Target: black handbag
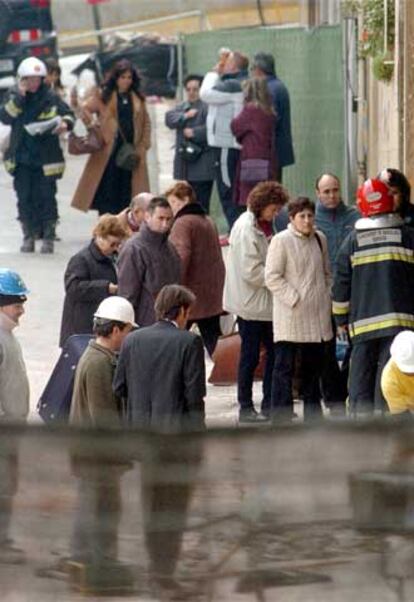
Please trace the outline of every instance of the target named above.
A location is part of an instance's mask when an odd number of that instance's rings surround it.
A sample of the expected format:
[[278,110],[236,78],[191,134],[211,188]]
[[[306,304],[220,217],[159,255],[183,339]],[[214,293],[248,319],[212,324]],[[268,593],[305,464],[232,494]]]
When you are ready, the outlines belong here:
[[186,140],[180,145],[179,152],[184,160],[185,161],[191,163],[196,162],[200,157],[203,152],[203,148],[199,145],[189,140]]
[[138,156],[134,145],[128,142],[120,127],[119,126],[119,131],[122,138],[123,142],[121,146],[117,152],[115,158],[115,162],[118,168],[129,171],[132,171],[138,167],[140,162],[140,157]]
[[134,145],[125,141],[116,153],[115,162],[118,168],[130,171],[132,171],[138,167],[140,159],[136,152]]

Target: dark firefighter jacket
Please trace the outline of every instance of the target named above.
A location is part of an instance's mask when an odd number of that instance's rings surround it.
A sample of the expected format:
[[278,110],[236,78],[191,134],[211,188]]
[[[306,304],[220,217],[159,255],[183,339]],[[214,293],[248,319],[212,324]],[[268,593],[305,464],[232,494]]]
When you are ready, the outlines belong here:
[[337,325],[349,324],[349,332],[354,344],[377,338],[392,336],[405,329],[414,329],[414,229],[404,225],[400,216],[394,215],[380,215],[380,219],[366,218],[357,220],[354,231],[350,233],[341,246],[337,258],[337,269],[333,292],[333,311]]
[[41,168],[46,177],[60,178],[64,171],[64,159],[59,140],[59,136],[50,132],[42,134],[37,134],[33,136],[26,132],[24,126],[30,123],[39,123],[60,116],[67,122],[69,131],[74,125],[74,116],[67,104],[43,82],[38,91],[32,94],[28,93],[24,96],[20,94],[17,87],[13,87],[8,93],[4,103],[0,109],[0,121],[12,127],[9,147],[5,153],[4,162],[6,170],[12,175],[18,163]]

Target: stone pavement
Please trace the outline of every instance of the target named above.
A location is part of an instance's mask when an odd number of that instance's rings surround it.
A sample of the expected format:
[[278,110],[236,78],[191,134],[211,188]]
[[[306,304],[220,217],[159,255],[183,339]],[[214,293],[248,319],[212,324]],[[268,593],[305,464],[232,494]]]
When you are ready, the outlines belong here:
[[[27,314],[22,318],[20,327],[15,331],[22,345],[31,385],[31,420],[37,420],[36,404],[59,355],[58,341],[64,292],[63,285],[63,274],[69,258],[87,242],[97,218],[96,211],[85,214],[70,208],[70,200],[83,167],[85,158],[68,156],[66,173],[58,185],[58,195],[60,218],[58,233],[62,240],[56,243],[54,255],[20,254],[21,235],[19,225],[16,219],[16,205],[12,179],[0,164],[0,180],[1,202],[0,224],[2,233],[0,241],[0,266],[13,269],[20,273],[31,292],[26,307]],[[174,135],[164,126],[164,113],[171,104],[161,101],[150,106],[153,129],[153,147],[149,159],[149,166],[152,190],[163,191],[171,180]],[[209,384],[206,405],[209,425],[236,425],[237,409],[235,387],[214,387]],[[207,374],[211,368],[211,362],[207,358]],[[256,399],[260,401],[259,391]]]

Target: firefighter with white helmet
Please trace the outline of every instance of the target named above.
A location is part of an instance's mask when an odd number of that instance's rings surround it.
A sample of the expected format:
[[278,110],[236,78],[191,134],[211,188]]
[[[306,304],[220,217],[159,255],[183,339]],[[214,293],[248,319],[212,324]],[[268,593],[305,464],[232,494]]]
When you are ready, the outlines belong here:
[[399,207],[389,187],[379,179],[369,179],[361,185],[358,191],[357,205],[363,217],[356,222],[355,227],[340,247],[337,259],[337,269],[333,292],[333,311],[339,332],[348,331],[352,344],[352,349],[349,384],[349,406],[352,414],[372,414],[375,409],[382,412],[387,408],[380,389],[381,372],[389,357],[392,339],[402,330],[414,330],[414,229],[406,225],[398,212]]
[[4,155],[4,162],[6,169],[13,177],[17,200],[18,216],[23,232],[23,242],[20,252],[34,252],[36,238],[43,238],[41,253],[52,253],[54,249],[55,227],[58,217],[56,197],[56,180],[64,174],[64,158],[59,142],[59,134],[73,128],[74,116],[67,104],[45,82],[47,71],[45,63],[35,57],[28,57],[21,62],[17,70],[17,83],[8,93],[4,103],[0,108],[0,122],[11,126],[10,144]]

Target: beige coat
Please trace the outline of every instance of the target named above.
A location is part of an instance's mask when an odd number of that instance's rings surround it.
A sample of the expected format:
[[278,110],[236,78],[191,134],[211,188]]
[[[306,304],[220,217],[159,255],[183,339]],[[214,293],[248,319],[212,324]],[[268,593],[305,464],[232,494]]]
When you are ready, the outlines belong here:
[[270,244],[265,269],[265,282],[273,296],[273,326],[275,342],[280,341],[315,343],[330,340],[333,336],[331,324],[331,277],[326,237],[322,232],[317,232],[323,249],[321,249],[314,234],[308,237],[302,235],[289,224],[288,229],[276,235]]
[[[72,200],[71,206],[82,211],[88,211],[92,203],[97,189],[111,154],[118,129],[117,112],[117,96],[114,92],[108,103],[104,104],[97,93],[90,97],[82,108],[84,114],[87,119],[93,114],[97,114],[101,125],[103,135],[106,143],[102,150],[90,155],[88,159]],[[134,145],[140,158],[139,166],[132,173],[132,197],[141,192],[149,192],[149,184],[146,157],[146,151],[150,148],[151,136],[151,125],[145,102],[134,94],[133,96]]]
[[254,214],[247,209],[237,220],[234,224],[231,231],[226,262],[226,273],[223,302],[224,309],[246,320],[272,321],[272,295],[265,286],[264,269],[269,245],[265,234],[258,228]]

